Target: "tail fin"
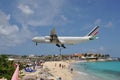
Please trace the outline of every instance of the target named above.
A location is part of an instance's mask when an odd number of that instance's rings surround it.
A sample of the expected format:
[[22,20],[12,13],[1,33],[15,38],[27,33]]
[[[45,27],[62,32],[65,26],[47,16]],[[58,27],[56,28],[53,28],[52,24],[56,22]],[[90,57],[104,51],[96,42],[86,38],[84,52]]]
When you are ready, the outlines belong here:
[[96,36],[98,34],[99,30],[99,26],[97,26],[91,30],[87,35],[88,36]]

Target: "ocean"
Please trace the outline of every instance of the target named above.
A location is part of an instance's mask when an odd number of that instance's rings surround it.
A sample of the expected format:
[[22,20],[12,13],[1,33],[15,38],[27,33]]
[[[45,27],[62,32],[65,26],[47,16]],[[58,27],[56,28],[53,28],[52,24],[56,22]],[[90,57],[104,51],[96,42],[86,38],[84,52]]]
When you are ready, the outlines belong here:
[[74,67],[75,71],[77,71],[77,75],[74,76],[74,80],[120,80],[120,62],[115,61],[113,62],[84,62],[76,63],[71,67]]

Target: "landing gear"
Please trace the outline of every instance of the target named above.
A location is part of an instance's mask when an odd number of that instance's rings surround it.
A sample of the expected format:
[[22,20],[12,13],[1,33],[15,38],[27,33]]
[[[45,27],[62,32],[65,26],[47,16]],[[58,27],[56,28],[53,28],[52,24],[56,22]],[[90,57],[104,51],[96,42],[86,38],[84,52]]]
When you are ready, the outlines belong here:
[[36,43],[36,47],[38,45],[37,41]]
[[58,44],[55,45],[58,47],[60,47],[60,45]]
[[63,45],[65,44],[60,45],[64,48],[67,48]]
[[57,44],[55,45],[60,48],[59,49],[60,54],[61,54],[62,48],[67,48],[63,45],[65,44]]
[[60,54],[61,56],[61,50],[62,52],[61,46],[59,49]]
[[63,45],[65,44],[58,45],[60,44],[56,44],[57,47],[60,47],[67,48]]

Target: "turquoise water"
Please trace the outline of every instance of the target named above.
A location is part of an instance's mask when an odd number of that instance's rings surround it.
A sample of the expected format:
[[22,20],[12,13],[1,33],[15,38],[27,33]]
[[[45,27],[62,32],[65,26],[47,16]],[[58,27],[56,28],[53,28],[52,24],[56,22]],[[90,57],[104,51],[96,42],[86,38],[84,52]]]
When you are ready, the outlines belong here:
[[[88,76],[84,76],[87,77],[89,78],[89,80],[93,80],[93,76],[94,78],[94,80],[120,80],[120,62],[85,62],[83,63],[78,63],[74,64],[74,68],[78,71],[83,73],[87,75]],[[92,79],[91,77],[92,75]]]

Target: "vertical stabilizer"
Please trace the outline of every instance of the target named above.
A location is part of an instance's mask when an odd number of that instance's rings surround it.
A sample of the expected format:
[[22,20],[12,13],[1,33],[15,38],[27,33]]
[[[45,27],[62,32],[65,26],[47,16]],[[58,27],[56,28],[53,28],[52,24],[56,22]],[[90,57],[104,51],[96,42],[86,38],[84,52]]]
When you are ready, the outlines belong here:
[[99,26],[97,26],[91,30],[87,35],[88,36],[97,36],[97,35],[99,31]]

